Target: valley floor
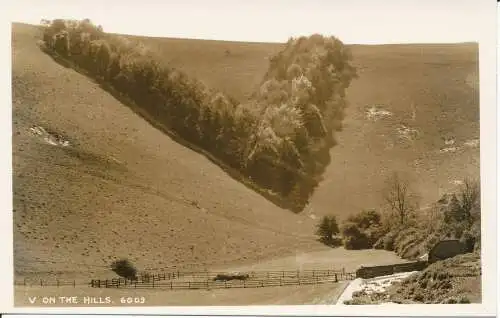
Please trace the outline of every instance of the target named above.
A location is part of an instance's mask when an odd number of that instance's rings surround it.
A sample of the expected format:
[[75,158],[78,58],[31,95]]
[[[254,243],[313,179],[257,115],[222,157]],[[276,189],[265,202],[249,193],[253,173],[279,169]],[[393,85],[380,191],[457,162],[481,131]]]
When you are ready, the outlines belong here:
[[[120,297],[145,297],[146,301],[143,305],[148,306],[195,305],[288,305],[315,304],[334,304],[349,282],[341,282],[304,286],[288,286],[278,287],[221,289],[207,290],[175,290],[147,289],[137,290],[133,289],[91,288],[84,285],[56,287],[52,286],[43,287],[37,286],[15,286],[15,306],[46,306],[36,302],[31,305],[29,298],[38,297],[38,302],[44,297],[74,296],[81,300],[79,306],[92,306],[83,303],[83,297],[111,297],[114,305],[121,306]],[[348,251],[342,248],[331,249],[326,247],[322,250],[299,253],[294,256],[277,257],[246,265],[237,264],[213,269],[223,271],[262,271],[332,269],[343,269],[347,271],[354,271],[361,265],[387,264],[405,262],[393,253],[381,250]],[[109,275],[95,278],[110,278],[116,275]],[[84,277],[85,273],[80,273],[79,277]],[[61,306],[57,303],[51,306]]]

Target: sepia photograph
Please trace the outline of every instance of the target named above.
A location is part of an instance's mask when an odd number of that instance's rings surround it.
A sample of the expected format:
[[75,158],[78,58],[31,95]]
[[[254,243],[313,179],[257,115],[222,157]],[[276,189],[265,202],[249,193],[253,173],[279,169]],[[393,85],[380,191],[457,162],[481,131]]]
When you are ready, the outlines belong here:
[[[494,296],[496,221],[495,136],[484,137],[483,117],[494,131],[495,103],[483,98],[482,49],[489,1],[231,1],[44,1],[20,0],[12,5],[9,35],[11,108],[7,135],[11,136],[11,191],[3,201],[11,201],[7,223],[11,224],[12,265],[3,274],[12,277],[13,308],[33,309],[106,307],[263,306],[331,305],[331,313],[340,308],[365,308],[353,305],[379,305],[380,309],[411,305],[483,305]],[[494,279],[485,279],[486,266]]]

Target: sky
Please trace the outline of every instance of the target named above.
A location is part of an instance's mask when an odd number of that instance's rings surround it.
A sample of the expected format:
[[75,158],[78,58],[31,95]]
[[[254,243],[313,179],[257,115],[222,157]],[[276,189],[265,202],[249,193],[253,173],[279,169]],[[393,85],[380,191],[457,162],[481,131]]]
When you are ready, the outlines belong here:
[[50,19],[61,18],[91,19],[94,23],[102,25],[106,32],[167,37],[192,38],[260,42],[284,42],[290,37],[318,33],[337,36],[345,43],[354,44],[464,42],[477,41],[481,33],[481,21],[484,14],[486,0],[378,0],[307,0],[264,0],[242,1],[214,0],[210,1],[196,0],[173,1],[169,0],[89,0],[85,1],[67,0],[15,0],[11,6],[11,21],[33,23],[39,23],[42,18]]

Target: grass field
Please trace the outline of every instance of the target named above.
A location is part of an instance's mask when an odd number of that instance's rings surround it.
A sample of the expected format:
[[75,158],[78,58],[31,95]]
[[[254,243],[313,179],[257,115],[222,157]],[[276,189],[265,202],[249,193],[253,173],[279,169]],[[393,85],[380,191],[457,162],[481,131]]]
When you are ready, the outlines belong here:
[[[335,214],[340,218],[364,208],[379,207],[380,191],[385,175],[399,169],[409,170],[415,174],[415,184],[425,201],[434,200],[456,180],[466,175],[478,176],[479,170],[479,148],[474,142],[479,136],[477,44],[431,45],[352,46],[355,62],[359,67],[360,77],[347,92],[350,103],[343,133],[339,134],[339,145],[332,149],[332,162],[305,212],[295,214],[277,207],[233,179],[204,157],[180,145],[152,127],[86,77],[56,63],[37,47],[38,31],[32,26],[14,23],[12,36],[13,126],[14,256],[16,277],[51,277],[84,278],[113,275],[106,267],[114,257],[128,257],[140,268],[237,268],[263,264],[267,267],[280,266],[293,259],[323,259],[334,268],[343,263],[353,267],[363,263],[390,260],[395,254],[381,251],[379,256],[367,252],[350,254],[341,249],[326,251],[314,238],[315,215]],[[165,60],[212,86],[241,99],[249,96],[265,73],[269,58],[282,47],[278,44],[255,44],[193,40],[140,38],[146,45],[159,53]],[[393,115],[376,121],[367,118],[366,110],[377,104]],[[50,135],[60,135],[68,144],[51,143]],[[454,138],[456,149],[446,150],[445,138]],[[415,137],[406,133],[412,129],[419,132]]]

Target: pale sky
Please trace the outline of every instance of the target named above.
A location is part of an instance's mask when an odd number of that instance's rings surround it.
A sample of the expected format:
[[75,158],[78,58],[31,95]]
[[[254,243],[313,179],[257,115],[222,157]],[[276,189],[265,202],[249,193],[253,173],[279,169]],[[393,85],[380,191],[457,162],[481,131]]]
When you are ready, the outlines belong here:
[[15,0],[11,6],[11,21],[37,23],[43,18],[74,18],[78,19],[89,18],[95,23],[102,25],[106,32],[168,37],[191,38],[260,42],[284,42],[291,36],[309,35],[315,33],[338,36],[343,42],[351,44],[464,42],[477,41],[485,29],[481,27],[486,11],[492,9],[485,4],[493,0],[376,0],[302,0],[253,0],[241,1],[215,0],[211,1],[195,0],[172,1],[168,0],[109,0],[105,1],[91,0],[84,1],[66,0]]

